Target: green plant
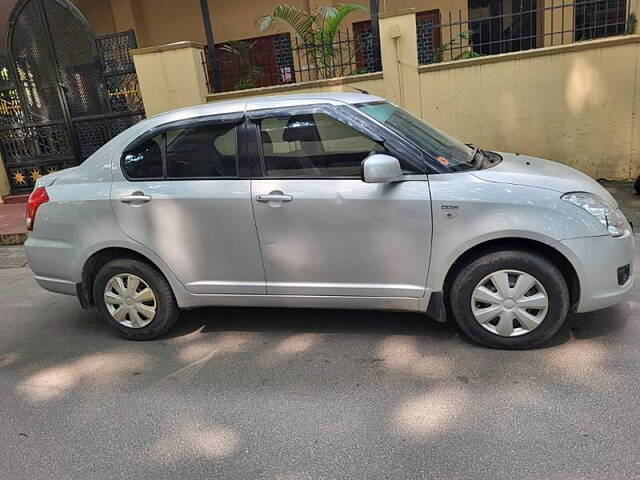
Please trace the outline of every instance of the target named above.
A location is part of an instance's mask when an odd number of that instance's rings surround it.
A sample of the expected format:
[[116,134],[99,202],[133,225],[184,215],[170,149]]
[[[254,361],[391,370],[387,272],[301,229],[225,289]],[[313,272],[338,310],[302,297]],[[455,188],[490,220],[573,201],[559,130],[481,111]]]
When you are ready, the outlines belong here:
[[229,54],[236,58],[239,72],[239,78],[234,86],[234,90],[242,90],[257,87],[263,71],[261,67],[253,64],[250,53],[251,48],[254,46],[255,42],[251,43],[240,40],[229,42],[220,47],[221,51]]
[[636,31],[637,24],[637,20],[636,16],[633,12],[628,15],[628,17],[625,30],[625,34],[634,34]]
[[286,25],[294,31],[299,39],[306,54],[307,60],[312,66],[321,78],[328,78],[336,75],[336,63],[343,65],[344,61],[335,62],[335,57],[343,54],[334,48],[335,39],[346,16],[355,11],[359,10],[368,11],[368,7],[354,3],[340,5],[336,7],[330,6],[318,6],[313,14],[294,6],[282,4],[277,6],[270,14],[259,18],[256,22],[257,28],[262,32],[269,30],[274,24],[281,23]]
[[[434,50],[433,57],[431,63],[439,63],[443,61],[444,55],[447,50],[453,51],[454,48],[466,48],[466,49],[456,56],[451,59],[454,60],[458,60],[479,57],[483,55],[474,51],[473,52],[471,39],[473,31],[471,30],[466,30],[453,37],[449,42],[444,43]],[[466,41],[467,43],[466,47],[462,43]]]

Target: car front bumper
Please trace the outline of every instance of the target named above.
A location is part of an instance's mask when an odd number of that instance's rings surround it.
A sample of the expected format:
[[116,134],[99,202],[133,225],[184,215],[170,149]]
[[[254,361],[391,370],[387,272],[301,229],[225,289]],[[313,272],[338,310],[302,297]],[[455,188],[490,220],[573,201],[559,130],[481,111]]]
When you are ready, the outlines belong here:
[[[573,252],[580,284],[580,296],[576,312],[587,312],[612,306],[626,300],[632,288],[634,279],[634,234],[629,228],[622,237],[602,236],[565,240],[561,242]],[[618,269],[627,265],[630,267],[630,274],[623,284],[619,284]]]

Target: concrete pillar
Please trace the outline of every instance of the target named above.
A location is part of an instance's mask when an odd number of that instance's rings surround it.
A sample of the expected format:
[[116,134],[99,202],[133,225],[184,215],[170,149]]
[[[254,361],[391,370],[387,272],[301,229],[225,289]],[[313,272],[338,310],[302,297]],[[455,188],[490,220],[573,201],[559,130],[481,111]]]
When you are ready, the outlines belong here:
[[415,8],[393,12],[380,14],[380,34],[384,89],[386,98],[419,116],[421,112],[420,92],[417,49],[416,20]]
[[193,42],[178,42],[171,44],[133,50],[132,54],[139,82],[141,93],[147,116],[182,107],[196,105],[205,103],[207,94],[206,77],[203,63],[203,55],[204,45]]

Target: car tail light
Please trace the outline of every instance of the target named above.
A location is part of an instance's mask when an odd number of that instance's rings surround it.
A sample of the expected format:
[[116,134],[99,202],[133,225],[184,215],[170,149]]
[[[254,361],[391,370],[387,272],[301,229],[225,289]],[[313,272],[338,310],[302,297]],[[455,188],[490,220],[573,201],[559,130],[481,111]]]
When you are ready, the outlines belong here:
[[32,191],[28,199],[27,206],[26,220],[27,224],[27,230],[32,231],[33,229],[36,213],[39,206],[49,201],[49,198],[45,188],[43,187],[38,187]]

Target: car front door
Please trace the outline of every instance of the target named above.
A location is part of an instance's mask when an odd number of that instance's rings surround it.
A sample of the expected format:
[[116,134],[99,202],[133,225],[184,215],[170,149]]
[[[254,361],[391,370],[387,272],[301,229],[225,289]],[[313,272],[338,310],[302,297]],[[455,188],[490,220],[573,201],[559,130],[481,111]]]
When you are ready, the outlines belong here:
[[269,294],[288,295],[383,297],[422,297],[425,292],[431,237],[431,216],[429,190],[425,175],[421,175],[401,158],[401,163],[406,172],[403,181],[384,184],[365,183],[360,178],[360,163],[371,153],[394,153],[352,123],[342,120],[337,108],[300,107],[281,112],[261,112],[253,118],[256,142],[260,146],[253,155],[259,158],[263,176],[252,180],[252,198]]
[[118,221],[125,234],[152,250],[162,258],[190,292],[201,294],[266,294],[265,279],[251,203],[250,180],[241,176],[237,144],[242,117],[174,125],[140,140],[125,151],[121,161],[122,179],[114,179],[111,200]]

